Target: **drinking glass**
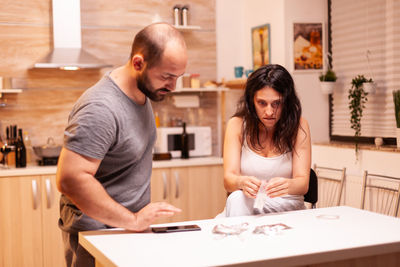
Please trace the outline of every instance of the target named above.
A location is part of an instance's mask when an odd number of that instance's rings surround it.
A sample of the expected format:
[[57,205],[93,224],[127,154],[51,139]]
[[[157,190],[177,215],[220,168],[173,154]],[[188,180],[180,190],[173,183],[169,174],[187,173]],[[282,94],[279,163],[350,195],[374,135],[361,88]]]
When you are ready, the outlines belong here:
[[2,164],[2,168],[5,169],[9,169],[8,160],[7,156],[10,152],[15,150],[15,146],[13,145],[9,145],[6,143],[2,146],[0,147],[0,151],[3,155]]

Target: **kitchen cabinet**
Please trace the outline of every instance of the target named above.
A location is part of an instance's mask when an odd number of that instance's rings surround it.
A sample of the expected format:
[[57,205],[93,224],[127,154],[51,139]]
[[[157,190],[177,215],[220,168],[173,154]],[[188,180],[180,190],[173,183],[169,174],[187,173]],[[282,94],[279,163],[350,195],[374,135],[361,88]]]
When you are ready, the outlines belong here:
[[151,183],[151,201],[154,202],[164,201],[182,209],[182,212],[169,218],[163,218],[157,221],[157,223],[172,222],[192,220],[210,219],[214,217],[223,210],[226,200],[226,192],[223,185],[223,169],[222,165],[207,165],[203,166],[178,167],[164,168],[153,168]]
[[1,239],[0,256],[0,266],[42,266],[46,267],[55,266],[64,266],[63,246],[61,232],[57,225],[59,213],[59,201],[60,195],[55,186],[55,175],[37,175],[33,176],[22,176],[6,177],[0,178],[0,206],[2,214],[0,222],[0,233]]

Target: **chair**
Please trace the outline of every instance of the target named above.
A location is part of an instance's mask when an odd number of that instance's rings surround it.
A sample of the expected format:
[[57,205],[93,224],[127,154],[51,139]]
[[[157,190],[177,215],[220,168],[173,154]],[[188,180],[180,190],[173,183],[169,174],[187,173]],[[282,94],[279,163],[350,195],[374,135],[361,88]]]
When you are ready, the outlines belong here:
[[311,208],[316,208],[316,204],[318,200],[318,181],[317,176],[314,170],[312,169],[310,169],[310,173],[309,184],[308,192],[304,195],[304,201],[310,203],[311,203]]
[[346,168],[338,169],[339,168],[334,168],[319,166],[316,164],[314,164],[314,169],[317,175],[319,182],[319,189],[318,187],[319,194],[319,200],[318,207],[326,207],[339,206],[341,201],[342,193],[344,185],[346,174]]
[[365,171],[363,177],[362,195],[361,208],[369,210],[375,212],[387,215],[392,215],[397,218],[398,213],[400,197],[400,178],[390,176],[375,174],[368,173],[368,171]]

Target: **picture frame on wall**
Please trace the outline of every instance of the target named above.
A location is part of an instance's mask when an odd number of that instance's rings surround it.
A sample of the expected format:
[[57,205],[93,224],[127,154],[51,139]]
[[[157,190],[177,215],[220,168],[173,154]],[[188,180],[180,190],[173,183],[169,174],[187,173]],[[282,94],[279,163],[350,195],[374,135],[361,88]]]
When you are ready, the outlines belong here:
[[322,71],[324,67],[324,38],[323,23],[319,22],[293,22],[293,65],[294,71],[304,72],[315,71]]
[[251,28],[252,50],[252,56],[253,70],[257,69],[261,66],[271,63],[270,38],[270,24],[262,24],[264,25],[256,26]]

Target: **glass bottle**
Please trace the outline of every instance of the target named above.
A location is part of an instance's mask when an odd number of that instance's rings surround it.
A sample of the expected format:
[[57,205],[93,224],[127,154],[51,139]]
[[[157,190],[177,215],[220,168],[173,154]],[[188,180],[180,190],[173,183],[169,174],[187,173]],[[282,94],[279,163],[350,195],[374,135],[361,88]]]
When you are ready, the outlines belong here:
[[26,163],[29,164],[33,161],[33,149],[31,143],[31,141],[29,135],[27,131],[24,131],[23,134],[23,140],[26,150]]
[[158,113],[159,112],[155,112],[154,116],[155,118],[155,124],[157,128],[160,127],[160,119]]
[[189,137],[186,131],[186,123],[184,122],[182,123],[183,131],[181,135],[181,158],[184,159],[188,159],[189,157]]
[[19,168],[26,167],[26,149],[23,141],[22,130],[23,129],[18,129],[18,136],[17,140],[15,144],[16,147],[15,154],[16,167]]

